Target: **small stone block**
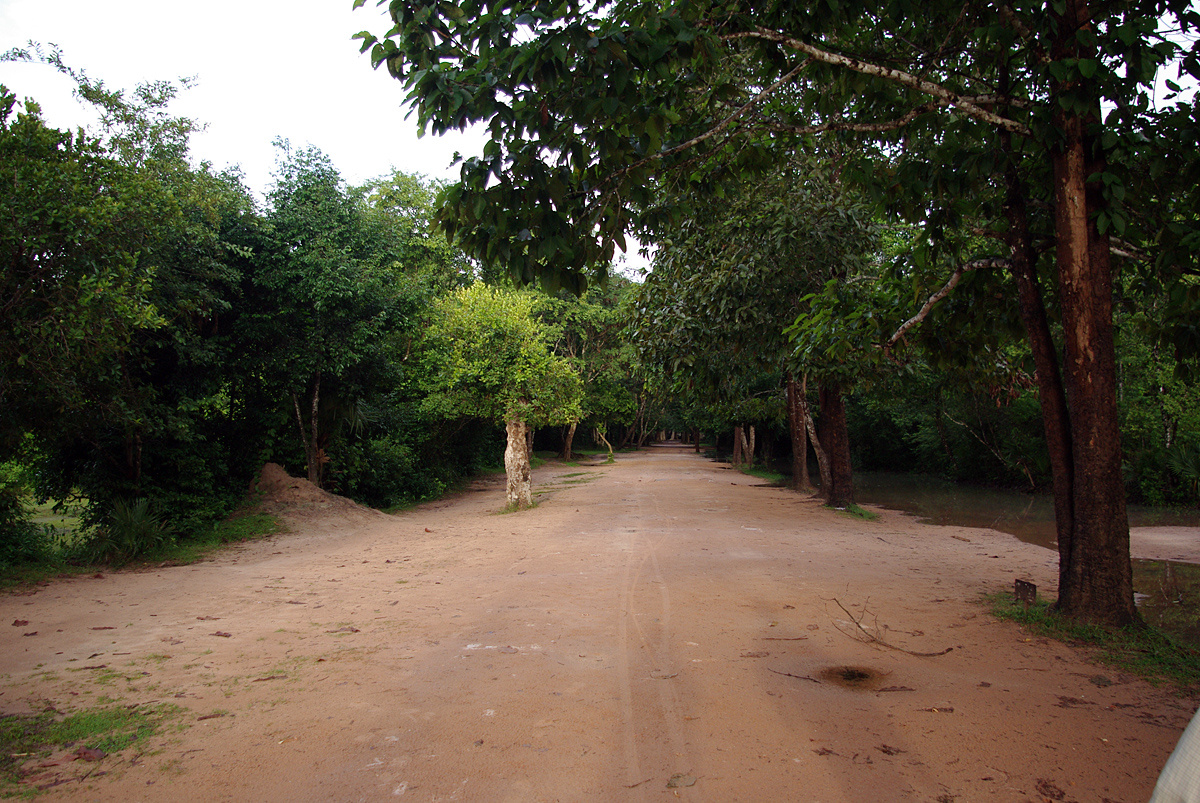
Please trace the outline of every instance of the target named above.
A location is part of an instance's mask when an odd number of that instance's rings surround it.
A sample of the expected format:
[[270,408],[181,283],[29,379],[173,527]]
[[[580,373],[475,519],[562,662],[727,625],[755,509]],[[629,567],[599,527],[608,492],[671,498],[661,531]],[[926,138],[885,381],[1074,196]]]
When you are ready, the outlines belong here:
[[1036,602],[1036,594],[1037,588],[1035,584],[1024,580],[1016,579],[1014,582],[1014,596],[1017,601],[1023,602],[1027,609]]

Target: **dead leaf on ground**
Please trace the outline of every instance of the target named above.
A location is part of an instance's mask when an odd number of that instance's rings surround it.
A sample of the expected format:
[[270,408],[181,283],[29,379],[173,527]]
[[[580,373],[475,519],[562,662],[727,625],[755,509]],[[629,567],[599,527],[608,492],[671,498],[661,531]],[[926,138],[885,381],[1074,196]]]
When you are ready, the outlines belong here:
[[94,627],[89,628],[95,631],[106,630],[110,630],[117,629],[113,626],[98,626]]
[[907,752],[902,749],[890,746],[886,744],[881,744],[877,749],[886,755],[892,756]]
[[286,679],[288,675],[282,674],[277,674],[275,675],[266,676],[254,679],[252,682],[260,682],[281,679]]
[[1066,796],[1065,791],[1059,788],[1049,779],[1039,779],[1034,787],[1040,795],[1051,800],[1064,800]]
[[18,619],[13,621],[12,626],[23,627],[29,624],[29,620],[22,620]]
[[820,756],[833,755],[839,755],[830,748],[824,747],[812,750],[814,753]]
[[96,748],[80,747],[73,755],[76,759],[80,759],[88,761],[99,761],[108,755],[103,750]]
[[1094,705],[1095,702],[1068,696],[1059,696],[1058,698],[1059,702],[1054,705],[1057,707],[1066,708],[1070,708],[1088,705]]
[[210,634],[210,635],[227,638],[230,638],[232,634],[228,632],[220,631],[215,631],[215,632]]
[[667,783],[667,788],[681,788],[694,786],[697,780],[695,777],[685,774],[676,774],[671,777]]
[[212,620],[218,620],[220,617],[211,616],[207,615],[203,615],[201,616],[197,616],[196,619],[201,621]]
[[360,632],[359,629],[351,626],[347,626],[332,630],[328,630],[324,632],[334,634],[339,633],[355,633]]
[[748,652],[743,652],[740,657],[745,658],[763,658],[768,657],[770,653],[766,651],[752,651]]

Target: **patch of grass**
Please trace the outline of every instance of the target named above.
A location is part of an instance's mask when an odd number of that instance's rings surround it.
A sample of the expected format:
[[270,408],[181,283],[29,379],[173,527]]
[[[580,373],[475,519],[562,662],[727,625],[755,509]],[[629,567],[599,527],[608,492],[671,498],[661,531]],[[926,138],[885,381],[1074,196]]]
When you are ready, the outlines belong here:
[[763,479],[775,485],[781,486],[785,485],[785,479],[783,474],[769,470],[763,467],[746,467],[744,466],[739,468],[741,473]]
[[1040,601],[1026,609],[1023,604],[1018,604],[1011,593],[1002,592],[986,596],[992,615],[1027,626],[1035,634],[1093,650],[1095,658],[1100,662],[1152,681],[1169,681],[1185,692],[1200,688],[1200,649],[1186,644],[1156,628],[1147,626],[1111,630],[1095,625],[1075,622],[1057,614],[1048,602]]
[[52,751],[76,746],[102,750],[108,755],[147,741],[167,720],[179,715],[184,710],[176,706],[159,704],[152,706],[116,706],[88,709],[66,714],[50,708],[40,713],[26,716],[14,715],[0,717],[0,789],[19,782],[18,767],[30,758],[48,756]]
[[269,514],[255,513],[235,514],[213,525],[212,529],[178,544],[156,557],[169,563],[186,565],[192,563],[224,545],[249,541],[280,533],[287,532],[287,528],[275,517]]
[[875,512],[867,510],[855,504],[852,504],[844,508],[830,508],[836,511],[851,517],[867,521],[874,521],[879,518],[879,514]]

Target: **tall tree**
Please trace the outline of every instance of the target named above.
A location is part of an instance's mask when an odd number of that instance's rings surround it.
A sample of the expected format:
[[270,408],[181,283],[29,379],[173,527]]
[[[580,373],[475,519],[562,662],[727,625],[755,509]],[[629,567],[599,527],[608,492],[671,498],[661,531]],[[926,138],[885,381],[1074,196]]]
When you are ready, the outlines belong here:
[[327,449],[332,432],[323,424],[322,409],[349,409],[361,394],[356,372],[377,370],[386,358],[382,349],[387,334],[403,311],[392,288],[398,278],[389,260],[380,256],[364,222],[361,205],[345,186],[329,158],[313,148],[293,151],[283,142],[276,186],[268,193],[271,241],[259,256],[256,267],[243,285],[245,296],[235,332],[242,364],[294,417],[304,451],[308,480],[321,485],[325,465],[332,459]]
[[533,505],[528,432],[530,427],[579,420],[581,391],[580,379],[568,362],[550,351],[545,328],[535,319],[533,296],[477,283],[455,291],[435,301],[432,319],[426,331],[427,358],[432,363],[433,390],[425,401],[425,408],[445,418],[486,418],[504,424],[507,437],[505,456],[508,506],[519,510]]

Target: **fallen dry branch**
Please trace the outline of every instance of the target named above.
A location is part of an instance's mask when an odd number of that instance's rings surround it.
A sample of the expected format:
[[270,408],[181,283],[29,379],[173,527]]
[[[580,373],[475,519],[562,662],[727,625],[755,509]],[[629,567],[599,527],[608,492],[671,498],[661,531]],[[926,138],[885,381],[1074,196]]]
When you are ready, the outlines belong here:
[[[935,652],[918,652],[894,645],[884,640],[861,625],[861,619],[865,616],[867,611],[865,605],[862,616],[857,618],[835,597],[832,601],[842,610],[857,629],[865,638],[867,643],[874,644],[916,657],[935,657],[947,654],[952,651],[954,647],[948,647],[943,650]],[[838,632],[843,632],[840,627]]]
[[768,667],[768,671],[781,675],[793,678],[808,680],[820,684],[821,682],[819,679],[808,676],[802,676],[791,673],[775,670]]

